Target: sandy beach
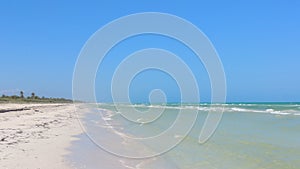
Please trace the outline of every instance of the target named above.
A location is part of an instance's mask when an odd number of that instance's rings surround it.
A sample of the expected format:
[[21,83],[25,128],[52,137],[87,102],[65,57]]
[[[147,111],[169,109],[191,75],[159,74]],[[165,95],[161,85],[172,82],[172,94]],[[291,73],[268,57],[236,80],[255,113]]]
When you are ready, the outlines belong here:
[[77,115],[75,112],[73,104],[0,104],[0,168],[7,169],[27,168],[30,169],[39,168],[46,169],[61,168],[59,169],[68,168],[73,168],[71,164],[66,160],[65,156],[71,152],[68,149],[72,141],[76,140],[76,134],[77,135],[83,132],[77,119]]

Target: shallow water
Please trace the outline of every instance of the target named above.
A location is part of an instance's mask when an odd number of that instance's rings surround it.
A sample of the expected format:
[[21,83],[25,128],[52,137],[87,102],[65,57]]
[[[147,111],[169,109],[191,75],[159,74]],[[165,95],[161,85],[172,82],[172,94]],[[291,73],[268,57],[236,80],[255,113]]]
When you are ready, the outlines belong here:
[[[70,161],[78,168],[99,168],[108,169],[112,168],[116,169],[121,168],[140,168],[145,169],[170,168],[191,169],[195,168],[222,169],[233,169],[237,168],[249,169],[260,168],[271,169],[300,168],[300,133],[300,104],[293,103],[287,104],[276,104],[272,103],[264,104],[251,103],[247,104],[226,104],[222,105],[218,104],[213,105],[207,104],[188,104],[180,105],[176,104],[162,105],[121,105],[121,111],[129,111],[128,106],[133,107],[141,111],[146,111],[150,109],[165,109],[161,116],[153,122],[145,124],[134,123],[124,118],[112,104],[102,104],[98,107],[103,116],[99,116],[99,112],[89,112],[82,121],[89,135],[93,137],[93,143],[85,134],[78,136],[80,140],[73,143],[71,149],[72,153],[69,157]],[[199,112],[196,122],[190,133],[186,136],[182,142],[168,152],[153,158],[139,159],[133,159],[116,156],[102,149],[99,143],[106,148],[110,148],[115,152],[128,150],[128,152],[133,154],[137,152],[142,155],[149,152],[159,150],[155,148],[164,145],[164,140],[158,140],[155,145],[128,141],[128,136],[142,138],[158,135],[170,127],[176,118],[180,110],[198,110]],[[204,144],[199,144],[198,141],[199,134],[206,116],[209,111],[217,111],[224,107],[224,112],[222,120],[212,138]],[[188,125],[191,121],[187,121],[184,125]]]

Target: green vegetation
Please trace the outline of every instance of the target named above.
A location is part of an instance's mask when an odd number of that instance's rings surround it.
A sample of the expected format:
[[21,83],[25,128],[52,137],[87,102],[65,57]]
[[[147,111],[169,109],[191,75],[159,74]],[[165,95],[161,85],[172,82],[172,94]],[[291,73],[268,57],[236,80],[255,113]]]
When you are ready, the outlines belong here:
[[3,94],[0,98],[0,103],[72,103],[73,101],[69,99],[61,98],[47,98],[43,96],[44,97],[35,96],[37,95],[33,92],[32,91],[31,96],[25,97],[23,91],[20,91],[20,96],[15,95],[9,96],[7,96]]

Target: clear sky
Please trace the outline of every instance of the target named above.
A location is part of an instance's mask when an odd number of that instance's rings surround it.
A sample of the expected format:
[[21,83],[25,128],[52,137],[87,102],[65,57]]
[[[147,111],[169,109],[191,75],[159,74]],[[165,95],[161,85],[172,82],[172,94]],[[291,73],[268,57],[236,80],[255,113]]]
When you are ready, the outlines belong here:
[[[295,0],[281,1],[274,0],[258,1],[259,0],[241,2],[235,1],[160,1],[156,0],[146,1],[129,0],[125,1],[47,1],[13,1],[1,1],[0,9],[0,94],[7,94],[24,90],[26,95],[33,91],[39,96],[72,98],[72,76],[77,57],[83,45],[94,32],[109,22],[122,16],[139,12],[161,12],[173,14],[190,21],[205,33],[214,45],[223,63],[227,80],[227,101],[300,101],[300,1]],[[97,94],[100,101],[110,101],[106,79],[119,59],[113,59],[114,55],[122,55],[129,54],[133,51],[145,47],[158,47],[184,53],[184,48],[177,48],[178,44],[169,40],[167,43],[163,43],[166,39],[153,36],[146,36],[128,40],[125,48],[120,44],[120,50],[112,51],[106,61],[111,67],[102,67],[108,74],[100,74],[96,80]],[[133,90],[131,94],[134,101],[143,100],[150,89],[159,85],[168,91],[170,101],[177,101],[176,85],[171,83],[172,79],[155,71],[151,73],[143,72],[146,77],[138,76],[132,83]],[[187,59],[200,84],[202,101],[209,101],[209,83],[202,67],[197,69],[200,64]],[[139,38],[148,39],[147,43],[141,45]],[[159,43],[150,44],[155,42],[157,37]]]

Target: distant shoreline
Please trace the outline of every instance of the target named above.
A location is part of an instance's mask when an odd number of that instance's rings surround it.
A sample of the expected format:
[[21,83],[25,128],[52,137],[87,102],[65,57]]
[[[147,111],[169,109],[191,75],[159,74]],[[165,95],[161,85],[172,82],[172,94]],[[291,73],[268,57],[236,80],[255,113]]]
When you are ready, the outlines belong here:
[[1,99],[0,97],[0,104],[14,103],[18,104],[27,103],[31,104],[29,103],[73,103],[73,101],[71,100],[62,99],[58,99],[42,100],[9,100]]
[[73,100],[64,98],[52,98],[42,97],[36,96],[33,92],[31,96],[26,97],[24,96],[22,90],[20,93],[20,96],[14,95],[10,96],[2,95],[0,98],[0,103],[73,103]]

